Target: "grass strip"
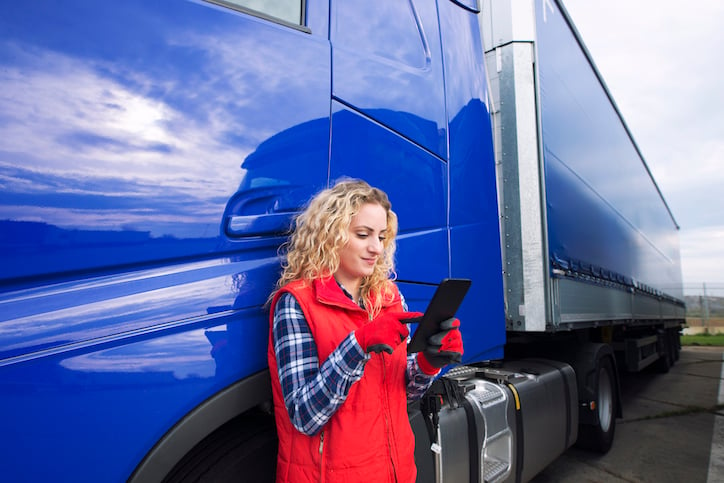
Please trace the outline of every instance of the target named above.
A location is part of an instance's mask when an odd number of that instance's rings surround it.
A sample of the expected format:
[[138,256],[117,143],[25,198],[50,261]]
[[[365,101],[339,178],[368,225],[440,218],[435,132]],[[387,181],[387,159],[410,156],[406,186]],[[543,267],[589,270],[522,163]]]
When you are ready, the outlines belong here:
[[713,334],[703,333],[705,334],[687,335],[681,335],[681,344],[685,346],[724,346],[724,333]]

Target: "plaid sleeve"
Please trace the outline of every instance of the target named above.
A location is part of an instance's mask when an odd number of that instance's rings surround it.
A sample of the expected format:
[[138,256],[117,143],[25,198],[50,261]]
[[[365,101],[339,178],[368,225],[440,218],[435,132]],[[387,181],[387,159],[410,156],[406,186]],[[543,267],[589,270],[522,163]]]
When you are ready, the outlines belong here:
[[414,401],[421,398],[434,381],[437,375],[429,375],[423,372],[418,366],[416,354],[410,354],[407,358],[407,397],[408,401]]
[[[406,378],[408,382],[407,387],[407,397],[408,401],[414,401],[420,399],[433,383],[437,375],[429,375],[423,372],[419,367],[415,354],[410,354],[407,358]],[[401,301],[404,311],[408,312],[408,307],[405,299],[402,293],[400,292]],[[408,335],[408,344],[411,339]]]
[[283,293],[275,305],[272,335],[280,382],[285,403],[292,424],[302,433],[312,435],[318,433],[345,400],[353,383],[357,382],[363,375],[364,367],[370,356],[364,353],[352,334],[345,338],[320,367],[316,345],[308,324],[302,310],[294,296],[288,293]]

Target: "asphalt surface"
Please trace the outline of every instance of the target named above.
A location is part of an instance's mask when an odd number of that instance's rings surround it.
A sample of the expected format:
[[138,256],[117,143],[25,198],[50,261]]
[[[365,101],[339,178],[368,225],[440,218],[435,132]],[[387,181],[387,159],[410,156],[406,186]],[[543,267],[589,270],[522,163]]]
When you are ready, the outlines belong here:
[[575,448],[571,448],[532,480],[533,483],[563,482],[578,483],[638,482],[707,483],[724,482],[724,395],[722,363],[724,348],[683,347],[680,358],[667,374],[642,373],[622,375],[621,392],[624,418],[618,419],[613,448],[604,456]]

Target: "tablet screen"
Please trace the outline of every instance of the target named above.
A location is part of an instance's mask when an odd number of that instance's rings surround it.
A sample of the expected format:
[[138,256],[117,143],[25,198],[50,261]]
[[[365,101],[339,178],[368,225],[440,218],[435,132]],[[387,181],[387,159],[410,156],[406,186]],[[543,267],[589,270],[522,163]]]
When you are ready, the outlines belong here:
[[439,331],[439,324],[443,321],[455,316],[455,315],[471,284],[471,280],[465,279],[448,278],[443,280],[439,285],[433,297],[424,314],[419,321],[419,325],[408,345],[407,352],[410,353],[420,352],[424,350],[427,344],[427,339]]

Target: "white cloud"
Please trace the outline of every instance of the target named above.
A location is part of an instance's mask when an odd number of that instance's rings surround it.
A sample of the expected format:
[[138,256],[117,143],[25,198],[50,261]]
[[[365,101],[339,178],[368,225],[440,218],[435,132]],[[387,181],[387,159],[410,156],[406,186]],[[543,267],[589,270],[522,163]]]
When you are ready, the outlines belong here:
[[[682,267],[685,283],[685,289],[699,292],[704,283],[709,282],[711,287],[724,287],[721,283],[724,278],[721,273],[724,262],[724,257],[722,253],[722,247],[724,247],[724,227],[716,226],[682,231],[681,237],[682,251]],[[724,296],[723,290],[718,296]]]

